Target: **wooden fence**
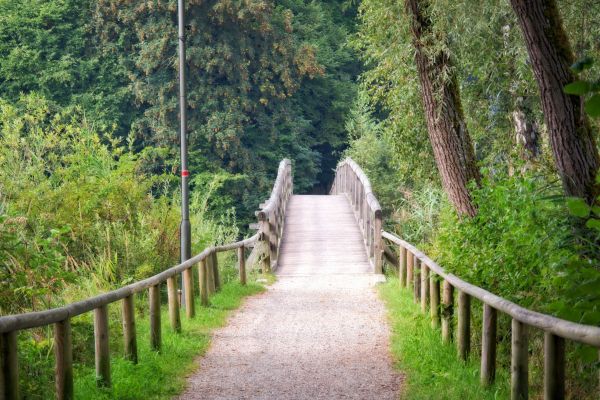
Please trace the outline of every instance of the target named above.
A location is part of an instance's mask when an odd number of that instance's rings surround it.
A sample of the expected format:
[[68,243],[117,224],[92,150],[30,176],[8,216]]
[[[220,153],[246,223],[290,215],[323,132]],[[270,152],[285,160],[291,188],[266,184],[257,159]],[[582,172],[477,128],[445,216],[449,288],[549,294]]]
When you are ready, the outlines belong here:
[[[449,273],[411,244],[388,232],[382,232],[383,238],[397,248],[399,257],[395,257],[390,250],[384,251],[386,261],[397,267],[400,285],[404,287],[412,287],[415,302],[420,302],[422,313],[429,311],[432,327],[441,327],[442,341],[449,344],[455,335],[459,358],[466,360],[471,350],[471,298],[479,299],[483,305],[480,381],[484,387],[494,383],[496,372],[497,322],[498,310],[512,317],[511,364],[511,399],[527,399],[529,390],[528,375],[528,328],[541,329],[544,333],[544,399],[565,399],[565,338],[570,340],[600,348],[600,327],[579,324],[527,309],[462,280],[454,275]],[[458,304],[456,333],[453,332],[454,299],[454,290],[457,291]]]
[[55,383],[56,397],[60,400],[74,398],[73,383],[73,363],[71,325],[71,318],[93,310],[94,317],[95,363],[98,386],[111,386],[108,305],[120,301],[122,310],[122,321],[125,357],[134,363],[138,363],[134,300],[135,294],[148,290],[151,347],[159,352],[161,345],[161,321],[160,286],[166,282],[167,286],[169,318],[172,329],[176,332],[181,331],[177,282],[177,276],[182,272],[185,289],[185,311],[188,318],[195,317],[194,301],[193,266],[198,264],[198,291],[202,305],[207,305],[209,296],[220,289],[219,269],[216,255],[221,252],[236,251],[241,282],[245,285],[246,279],[244,249],[265,242],[262,248],[272,250],[265,254],[264,260],[269,270],[272,261],[276,261],[286,205],[292,191],[291,162],[283,159],[280,164],[277,177],[269,200],[258,213],[261,230],[250,238],[230,244],[210,247],[188,260],[151,277],[120,288],[116,290],[61,307],[43,311],[0,317],[0,400],[15,400],[20,398],[19,387],[18,343],[17,336],[19,331],[54,324]]

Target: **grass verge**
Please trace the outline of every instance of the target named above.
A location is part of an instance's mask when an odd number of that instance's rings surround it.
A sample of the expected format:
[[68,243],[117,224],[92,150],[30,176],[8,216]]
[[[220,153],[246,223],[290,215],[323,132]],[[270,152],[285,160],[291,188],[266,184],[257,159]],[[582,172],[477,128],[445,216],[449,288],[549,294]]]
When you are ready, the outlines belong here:
[[111,363],[112,388],[97,388],[94,368],[85,367],[75,368],[75,394],[77,398],[94,400],[99,399],[168,399],[184,390],[186,382],[186,377],[196,369],[195,358],[205,352],[210,344],[210,331],[224,325],[231,311],[239,307],[244,297],[262,292],[264,287],[253,282],[245,286],[232,282],[223,286],[222,290],[211,298],[211,306],[205,308],[196,303],[196,317],[189,320],[182,315],[182,331],[179,335],[171,331],[169,324],[168,315],[164,306],[161,320],[162,330],[162,349],[160,353],[151,350],[149,343],[149,323],[146,317],[136,320],[137,330],[139,363],[135,365],[121,357],[112,356]]
[[405,375],[401,398],[413,400],[426,399],[478,399],[505,399],[510,398],[508,373],[498,370],[496,384],[486,389],[481,387],[479,379],[479,358],[472,355],[470,361],[465,363],[458,359],[455,345],[442,344],[440,330],[432,328],[429,317],[421,313],[419,305],[414,304],[411,291],[399,287],[398,278],[389,278],[380,288],[380,294],[386,305],[390,324],[392,330],[391,347],[396,366]]

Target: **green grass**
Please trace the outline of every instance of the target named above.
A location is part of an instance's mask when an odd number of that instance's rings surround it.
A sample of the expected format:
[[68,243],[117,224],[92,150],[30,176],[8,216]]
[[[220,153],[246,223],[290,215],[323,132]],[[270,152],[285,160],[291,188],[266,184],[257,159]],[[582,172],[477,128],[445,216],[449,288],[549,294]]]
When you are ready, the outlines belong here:
[[380,294],[388,309],[388,316],[392,330],[391,344],[396,366],[404,376],[401,398],[413,400],[424,399],[462,399],[509,399],[509,379],[506,371],[498,371],[495,385],[487,389],[482,388],[479,381],[479,358],[472,354],[470,362],[464,363],[458,359],[455,345],[442,344],[440,330],[431,328],[430,318],[420,312],[420,307],[413,302],[412,293],[405,289],[400,289],[397,278],[390,278],[380,288]]
[[184,390],[186,377],[196,369],[197,365],[195,358],[205,352],[209,345],[211,331],[224,325],[229,314],[240,305],[244,297],[258,293],[264,290],[263,286],[253,283],[244,286],[232,282],[223,286],[222,290],[211,298],[211,307],[202,308],[197,302],[195,319],[188,319],[182,314],[182,334],[172,333],[165,307],[162,314],[162,349],[160,353],[151,350],[149,343],[149,323],[146,318],[138,319],[137,323],[139,364],[135,365],[119,356],[112,356],[111,364],[112,387],[108,389],[101,389],[96,386],[95,372],[93,368],[85,367],[75,368],[75,397],[82,399],[168,399]]

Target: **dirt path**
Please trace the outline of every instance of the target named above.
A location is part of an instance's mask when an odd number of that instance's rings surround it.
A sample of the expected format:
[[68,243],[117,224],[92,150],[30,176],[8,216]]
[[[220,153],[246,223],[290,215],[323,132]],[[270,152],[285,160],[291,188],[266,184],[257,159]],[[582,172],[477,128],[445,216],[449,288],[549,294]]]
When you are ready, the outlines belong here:
[[[343,209],[346,199],[340,196],[294,196],[290,202],[284,235],[277,282],[264,293],[249,299],[230,320],[227,326],[215,332],[211,348],[204,357],[199,360],[200,368],[189,380],[189,387],[179,399],[397,399],[400,383],[399,374],[393,370],[389,349],[389,335],[383,303],[377,297],[375,286],[381,277],[370,273],[364,252],[356,251],[363,245],[350,223],[351,211]],[[340,245],[339,235],[335,236],[334,227],[327,227],[328,234],[320,238],[318,233],[324,231],[302,223],[306,209],[313,213],[326,212],[332,206],[342,217],[335,217],[347,240]],[[344,251],[343,263],[334,262],[339,251]],[[311,257],[301,257],[309,251]],[[302,252],[290,251],[301,248]]]

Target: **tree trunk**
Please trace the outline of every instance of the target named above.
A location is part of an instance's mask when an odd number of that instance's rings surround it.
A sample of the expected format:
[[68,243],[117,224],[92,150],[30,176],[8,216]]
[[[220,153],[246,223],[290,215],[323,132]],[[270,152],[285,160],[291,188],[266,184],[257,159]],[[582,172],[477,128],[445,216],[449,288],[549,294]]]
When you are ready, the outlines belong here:
[[411,18],[411,28],[413,36],[413,43],[416,51],[415,57],[421,85],[422,96],[430,140],[436,162],[444,188],[459,215],[473,216],[477,213],[468,188],[469,181],[479,182],[480,175],[476,165],[472,143],[464,119],[457,81],[452,69],[449,54],[442,49],[438,50],[431,56],[432,49],[443,47],[433,42],[441,38],[436,38],[432,31],[432,22],[428,14],[429,0],[405,0],[406,9]]
[[511,114],[514,126],[516,138],[516,142],[522,145],[524,150],[521,157],[527,161],[535,160],[538,157],[540,152],[539,145],[539,136],[536,124],[529,118],[523,109],[517,104],[514,111]]
[[581,97],[568,95],[563,92],[563,87],[576,79],[569,67],[574,61],[574,56],[562,24],[555,0],[511,0],[511,4],[518,18],[538,85],[546,124],[549,132],[549,139],[558,172],[567,195],[582,197],[592,204],[598,192],[598,187],[595,183],[595,178],[600,162],[597,150],[588,119],[583,110],[583,101]]
[[507,24],[502,27],[503,36],[504,52],[508,58],[505,62],[507,66],[507,72],[509,77],[513,77],[513,79],[509,84],[509,89],[513,110],[510,115],[513,124],[515,135],[515,140],[518,145],[522,146],[520,153],[522,159],[528,162],[537,159],[540,153],[539,133],[538,126],[528,107],[525,106],[525,93],[519,89],[519,82],[516,78],[518,74],[515,65],[517,61],[511,54],[511,38],[514,36],[512,24]]

